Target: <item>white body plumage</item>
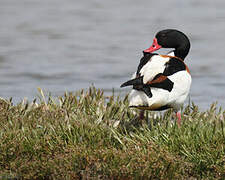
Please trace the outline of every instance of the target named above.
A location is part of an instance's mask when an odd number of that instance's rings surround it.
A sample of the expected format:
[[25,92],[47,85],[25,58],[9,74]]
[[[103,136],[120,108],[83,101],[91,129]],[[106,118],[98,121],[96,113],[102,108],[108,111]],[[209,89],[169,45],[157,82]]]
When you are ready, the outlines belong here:
[[[176,111],[178,111],[182,104],[183,104],[189,93],[192,79],[190,74],[187,70],[183,70],[166,77],[169,79],[174,83],[172,90],[170,92],[167,90],[159,88],[151,88],[152,96],[150,99],[143,91],[141,91],[133,89],[132,90],[129,95],[129,106],[133,106],[138,108],[140,109],[144,109],[155,110],[163,106],[168,106],[172,108]],[[140,71],[141,76],[143,76],[143,83],[147,83],[149,81],[153,80],[154,77],[158,74],[163,72],[165,68],[165,64],[171,59],[168,57],[162,57],[159,55],[155,55],[157,56],[154,56],[144,65]],[[173,54],[168,54],[171,55]]]

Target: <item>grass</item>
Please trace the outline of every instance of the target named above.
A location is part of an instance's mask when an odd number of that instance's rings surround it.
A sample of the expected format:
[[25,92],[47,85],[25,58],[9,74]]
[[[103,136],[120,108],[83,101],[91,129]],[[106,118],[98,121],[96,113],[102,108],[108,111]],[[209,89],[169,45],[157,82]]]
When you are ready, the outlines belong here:
[[12,105],[12,99],[7,100],[3,99],[0,100],[0,179],[42,179],[225,179],[225,126],[224,124],[225,112],[222,108],[218,109],[215,104],[212,104],[210,109],[204,112],[200,112],[197,106],[193,104],[183,109],[182,126],[178,128],[174,119],[173,112],[169,110],[161,114],[150,112],[146,113],[148,117],[145,122],[140,122],[136,117],[137,110],[128,109],[127,96],[123,99],[113,96],[105,97],[102,91],[92,87],[87,91],[82,91],[74,93],[65,93],[65,95],[56,99],[45,97],[40,88],[40,103],[37,104],[35,100],[31,103],[24,101],[16,105]]

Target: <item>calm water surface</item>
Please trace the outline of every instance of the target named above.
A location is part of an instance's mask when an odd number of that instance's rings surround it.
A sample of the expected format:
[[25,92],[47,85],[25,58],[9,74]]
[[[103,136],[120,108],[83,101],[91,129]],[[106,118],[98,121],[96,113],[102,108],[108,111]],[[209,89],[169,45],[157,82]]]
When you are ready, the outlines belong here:
[[47,0],[43,1],[37,0],[0,0],[0,96],[6,98],[13,97],[16,102],[26,97],[30,100],[37,96],[37,87],[42,87],[46,92],[50,92],[55,96],[62,95],[65,90],[74,91],[88,87],[93,84],[111,94],[112,88],[121,95],[125,94],[129,89],[119,89],[120,84],[128,79],[135,70],[142,55],[142,50],[150,46],[156,32],[165,28],[176,28],[186,33],[190,38],[192,46],[186,61],[192,73],[193,81],[191,92],[191,100],[204,109],[209,107],[212,102],[218,101],[220,105],[225,106],[225,1],[217,0],[192,0],[186,1],[174,0],[162,1],[144,0],[139,2],[135,0],[107,1],[95,0],[90,1],[66,0]]

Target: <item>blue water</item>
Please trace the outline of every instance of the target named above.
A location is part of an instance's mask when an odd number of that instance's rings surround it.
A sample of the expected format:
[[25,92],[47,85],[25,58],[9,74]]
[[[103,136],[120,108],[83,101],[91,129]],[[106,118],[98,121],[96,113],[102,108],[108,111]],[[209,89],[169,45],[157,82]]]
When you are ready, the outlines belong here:
[[191,50],[185,61],[190,68],[193,79],[191,91],[191,99],[203,109],[208,108],[211,103],[217,101],[219,105],[225,107],[225,13],[225,1],[217,0],[212,1],[208,0],[197,0],[182,1],[178,0],[158,1],[145,0],[141,1],[132,0],[112,1],[104,0],[81,1],[75,0],[47,0],[43,1],[37,0],[0,0],[0,96],[6,98],[12,97],[17,102],[26,97],[31,100],[38,95],[37,87],[41,87],[46,92],[50,92],[55,96],[61,95],[66,91],[74,91],[94,85],[105,90],[107,94],[111,94],[113,87],[117,93],[123,95],[130,89],[119,89],[120,84],[128,79],[135,70],[142,55],[142,50],[150,46],[156,32],[166,28],[176,28],[187,34],[191,41]]

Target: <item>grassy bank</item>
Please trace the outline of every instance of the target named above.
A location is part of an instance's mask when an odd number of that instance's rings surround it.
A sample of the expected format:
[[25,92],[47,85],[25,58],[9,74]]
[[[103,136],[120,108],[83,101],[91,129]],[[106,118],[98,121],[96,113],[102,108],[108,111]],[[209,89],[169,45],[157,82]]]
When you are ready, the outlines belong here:
[[13,106],[10,100],[0,100],[0,178],[53,179],[68,179],[83,178],[106,179],[110,178],[121,179],[143,178],[168,179],[198,178],[221,179],[225,178],[225,122],[224,124],[225,113],[224,109],[216,109],[216,105],[212,105],[210,109],[201,113],[196,105],[183,109],[184,114],[182,118],[183,123],[180,129],[175,123],[172,111],[169,110],[162,114],[148,112],[148,120],[141,122],[136,118],[135,111],[128,108],[127,99],[120,99],[116,97],[105,97],[102,91],[91,88],[86,92],[69,93],[57,99],[45,98],[42,93],[41,103],[31,103],[23,102]]

